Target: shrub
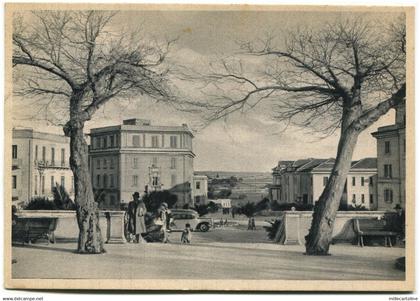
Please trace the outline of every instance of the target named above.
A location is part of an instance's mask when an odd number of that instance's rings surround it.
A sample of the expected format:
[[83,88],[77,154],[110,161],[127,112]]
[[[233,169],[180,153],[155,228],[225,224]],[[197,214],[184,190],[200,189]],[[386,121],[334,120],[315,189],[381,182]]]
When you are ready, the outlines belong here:
[[219,208],[219,206],[215,203],[211,201],[210,201],[207,206],[208,210],[209,213],[213,213],[218,212]]
[[74,202],[70,197],[64,186],[57,184],[55,185],[57,186],[53,187],[53,191],[54,202],[56,206],[59,210],[75,210],[76,206]]
[[255,203],[247,202],[247,203],[241,206],[239,212],[249,218],[254,216],[257,210],[256,211],[256,207]]
[[368,209],[363,205],[351,205],[349,206],[344,204],[340,204],[339,209],[339,211],[368,211]]
[[202,205],[196,205],[195,207],[195,211],[200,215],[198,216],[202,216],[209,213],[209,207],[208,205],[200,204]]
[[23,207],[24,210],[58,210],[58,209],[54,201],[52,200],[50,200],[46,197],[34,197],[25,205]]
[[167,203],[169,208],[173,208],[177,201],[177,195],[170,192],[171,191],[165,190],[161,190],[163,191],[154,191],[145,195],[143,198],[143,200],[147,209],[147,211],[151,212],[155,212],[160,206],[163,202]]
[[282,220],[280,219],[274,219],[276,220],[266,221],[271,224],[269,225],[271,226],[263,226],[267,233],[267,237],[271,240],[274,240],[278,230],[281,225]]
[[25,205],[23,207],[24,210],[75,210],[76,206],[74,202],[69,195],[63,186],[56,184],[52,191],[53,195],[53,200],[51,200],[46,197],[34,197]]
[[292,203],[282,203],[280,204],[276,202],[273,202],[271,205],[271,209],[274,211],[289,211],[294,207],[296,211],[312,211],[314,207],[312,204]]

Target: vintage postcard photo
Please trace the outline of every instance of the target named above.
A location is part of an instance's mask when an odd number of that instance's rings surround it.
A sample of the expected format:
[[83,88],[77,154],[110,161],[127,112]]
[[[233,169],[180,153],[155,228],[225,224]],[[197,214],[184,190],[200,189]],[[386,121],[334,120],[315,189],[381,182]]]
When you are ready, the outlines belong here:
[[412,7],[160,5],[50,4],[6,4],[6,82],[5,109],[5,287],[10,288],[83,289],[304,291],[309,290],[366,291],[414,291],[414,11]]

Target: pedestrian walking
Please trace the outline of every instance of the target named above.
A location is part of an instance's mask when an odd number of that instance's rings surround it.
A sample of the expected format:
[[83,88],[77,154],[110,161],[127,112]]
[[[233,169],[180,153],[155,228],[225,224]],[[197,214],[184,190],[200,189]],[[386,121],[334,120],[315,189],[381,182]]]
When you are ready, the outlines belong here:
[[191,243],[192,233],[191,226],[188,222],[185,226],[185,228],[182,233],[181,239],[181,243],[185,244],[189,244]]

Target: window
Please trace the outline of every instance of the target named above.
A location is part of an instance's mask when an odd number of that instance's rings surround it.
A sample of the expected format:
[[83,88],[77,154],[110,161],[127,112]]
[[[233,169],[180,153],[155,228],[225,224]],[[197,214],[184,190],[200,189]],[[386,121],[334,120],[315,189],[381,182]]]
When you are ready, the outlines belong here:
[[170,147],[173,148],[177,148],[177,136],[170,136]]
[[51,176],[51,190],[52,192],[55,185],[55,181],[54,176]]
[[34,182],[34,194],[37,195],[38,193],[38,177],[39,176],[35,175]]
[[152,176],[152,186],[158,186],[159,184],[159,180],[158,176],[154,176],[153,178]]
[[62,187],[65,188],[65,176],[61,176],[61,178],[60,182]]
[[101,148],[101,141],[100,137],[97,137],[96,140],[96,148]]
[[12,185],[13,189],[16,189],[17,187],[17,177],[18,176],[14,175],[12,177]]
[[132,143],[133,147],[140,147],[140,136],[138,135],[133,135],[132,138]]
[[111,174],[110,177],[110,187],[114,187],[115,183],[114,182],[114,175]]
[[12,157],[13,159],[17,159],[17,145],[12,145]]
[[114,160],[112,157],[110,160],[110,169],[114,169]]
[[42,176],[41,179],[41,194],[44,194],[45,192],[45,176]]
[[113,136],[108,137],[110,138],[110,147],[114,147],[114,136]]
[[176,169],[176,158],[171,158],[171,169]]
[[364,177],[361,177],[361,186],[364,186]]
[[46,160],[46,148],[44,145],[42,148],[42,161],[45,162]]
[[133,168],[136,168],[134,169],[138,168],[138,158],[133,158]]
[[385,164],[384,167],[384,177],[387,178],[392,178],[392,165],[390,164]]
[[356,184],[356,178],[354,177],[352,177],[352,186],[355,186]]
[[354,203],[355,205],[356,201],[356,195],[354,194],[352,194],[352,203]]
[[98,169],[102,168],[101,167],[101,160],[99,159],[96,160],[97,168]]
[[156,148],[159,147],[158,140],[158,136],[153,136],[151,137],[152,141],[152,147]]
[[177,176],[173,174],[172,176],[171,174],[171,186],[175,186],[177,181],[176,177]]
[[196,182],[196,189],[200,189],[200,185],[201,183],[200,182]]
[[370,194],[369,196],[369,200],[370,204],[373,204],[374,200],[373,202],[373,194]]
[[107,159],[104,159],[103,162],[103,168],[106,169],[107,169]]
[[110,204],[113,205],[116,203],[116,199],[114,195],[110,195]]
[[133,175],[132,180],[132,186],[137,186],[138,184],[138,176],[137,175]]
[[65,164],[65,150],[63,147],[61,150],[61,166],[64,166]]
[[393,193],[392,189],[385,189],[384,192],[384,201],[387,203],[392,203],[393,201]]
[[97,178],[97,180],[96,184],[98,185],[96,185],[98,189],[100,186],[100,176],[98,173]]
[[103,137],[103,148],[107,148],[107,137]]
[[108,184],[108,177],[105,173],[103,176],[103,188],[107,188]]
[[156,166],[157,166],[158,162],[158,158],[157,157],[153,157],[152,162],[153,165]]
[[365,203],[365,196],[363,193],[361,196],[361,202],[364,203]]
[[55,164],[55,149],[53,146],[51,149],[51,165],[54,166]]
[[385,154],[390,154],[391,152],[391,148],[390,141],[385,141]]
[[323,177],[323,185],[326,186],[328,182],[328,177]]
[[35,161],[39,160],[38,159],[38,145],[36,145],[35,148]]
[[373,186],[373,177],[369,177],[369,185],[372,186]]

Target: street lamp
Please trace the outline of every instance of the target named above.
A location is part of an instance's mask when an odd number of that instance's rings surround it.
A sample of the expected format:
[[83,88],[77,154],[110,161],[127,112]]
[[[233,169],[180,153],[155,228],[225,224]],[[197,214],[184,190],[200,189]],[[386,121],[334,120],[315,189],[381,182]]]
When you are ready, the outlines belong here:
[[43,194],[42,187],[43,181],[42,179],[46,165],[44,161],[37,161],[36,163],[36,167],[38,171],[39,175],[39,188],[40,194]]

